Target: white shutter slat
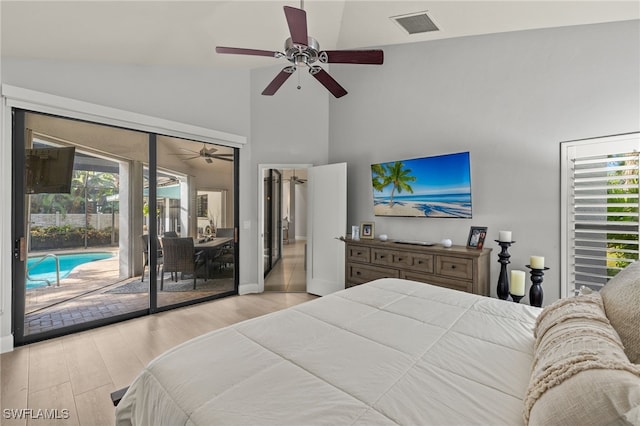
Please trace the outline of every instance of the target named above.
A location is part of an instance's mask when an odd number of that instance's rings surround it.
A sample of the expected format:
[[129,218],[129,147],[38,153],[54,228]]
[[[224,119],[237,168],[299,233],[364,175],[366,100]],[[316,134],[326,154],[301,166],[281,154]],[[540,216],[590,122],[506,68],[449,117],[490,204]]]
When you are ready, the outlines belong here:
[[[639,253],[638,236],[640,232],[640,200],[638,179],[640,175],[638,150],[640,143],[640,135],[636,138],[631,138],[627,152],[608,152],[603,143],[602,155],[593,155],[597,151],[592,144],[584,149],[578,145],[570,151],[572,155],[566,168],[568,174],[567,187],[567,245],[569,265],[569,294],[585,285],[597,290],[601,287],[627,264],[637,258]],[[618,143],[615,147],[623,146]]]

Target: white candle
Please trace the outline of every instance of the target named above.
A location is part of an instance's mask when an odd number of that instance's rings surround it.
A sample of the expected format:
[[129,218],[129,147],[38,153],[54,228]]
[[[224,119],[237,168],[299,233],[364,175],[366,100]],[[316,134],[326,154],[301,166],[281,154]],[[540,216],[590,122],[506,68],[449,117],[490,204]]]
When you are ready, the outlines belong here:
[[525,296],[525,272],[518,270],[511,270],[511,274],[510,293],[517,296]]
[[544,269],[544,257],[540,256],[531,256],[530,259],[530,267],[533,269]]
[[511,242],[512,240],[512,232],[510,231],[499,231],[499,235],[498,240],[501,242]]

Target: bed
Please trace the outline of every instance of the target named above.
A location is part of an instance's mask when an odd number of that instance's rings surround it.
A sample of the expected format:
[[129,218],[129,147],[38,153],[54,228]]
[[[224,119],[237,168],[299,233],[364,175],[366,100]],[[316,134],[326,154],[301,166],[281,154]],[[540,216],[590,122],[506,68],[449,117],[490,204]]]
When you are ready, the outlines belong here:
[[[592,295],[580,296],[587,307],[583,309],[566,302],[552,311],[400,279],[380,279],[200,336],[172,349],[152,361],[133,382],[115,410],[117,425],[307,425],[316,424],[339,425],[493,425],[546,424],[560,412],[559,420],[588,420],[587,424],[610,424],[599,421],[612,419],[620,424],[640,422],[640,370],[627,359],[617,334],[607,335],[603,322],[595,312],[604,303]],[[615,383],[622,377],[626,389],[595,403],[601,417],[581,417],[580,407],[575,414],[552,393],[582,374],[579,367],[558,380],[549,365],[566,363],[573,355],[571,346],[565,353],[567,340],[558,337],[558,328],[570,324],[573,333],[581,320],[597,321],[596,347],[605,346],[616,358],[605,366],[589,364],[585,370],[613,368]],[[567,311],[573,320],[560,319]],[[573,386],[562,393],[575,393]],[[585,387],[582,381],[574,386]]]

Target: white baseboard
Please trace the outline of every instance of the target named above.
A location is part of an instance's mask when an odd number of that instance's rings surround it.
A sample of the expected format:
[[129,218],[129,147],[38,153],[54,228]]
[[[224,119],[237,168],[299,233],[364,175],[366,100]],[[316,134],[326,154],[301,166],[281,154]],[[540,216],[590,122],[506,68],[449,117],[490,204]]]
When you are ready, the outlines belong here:
[[4,336],[0,338],[0,354],[13,351],[14,347],[14,342],[13,335],[8,335],[10,336]]
[[244,284],[240,284],[239,287],[238,291],[239,295],[249,294],[254,293],[260,293],[264,292],[260,289],[258,283],[246,283]]

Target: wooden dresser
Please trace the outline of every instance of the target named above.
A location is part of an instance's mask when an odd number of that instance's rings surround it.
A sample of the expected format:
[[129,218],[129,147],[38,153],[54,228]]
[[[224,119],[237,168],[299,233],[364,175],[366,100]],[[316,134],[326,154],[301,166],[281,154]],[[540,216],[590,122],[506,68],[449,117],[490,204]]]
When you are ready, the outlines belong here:
[[486,296],[490,296],[490,257],[491,249],[468,249],[462,245],[445,248],[440,245],[429,246],[400,244],[390,240],[386,241],[361,239],[357,241],[346,238],[345,284],[346,288],[381,278],[402,278],[436,285]]

